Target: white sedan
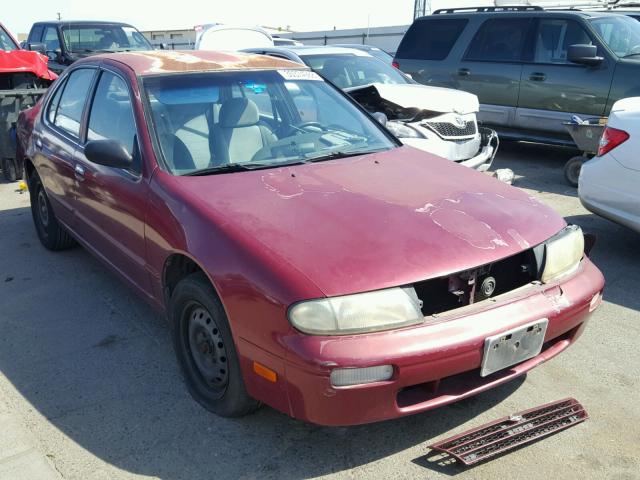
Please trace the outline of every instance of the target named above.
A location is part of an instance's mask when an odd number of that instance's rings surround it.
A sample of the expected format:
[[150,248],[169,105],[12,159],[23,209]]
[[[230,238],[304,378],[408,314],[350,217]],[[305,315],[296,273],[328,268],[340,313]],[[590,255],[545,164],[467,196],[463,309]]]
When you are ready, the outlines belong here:
[[600,148],[597,156],[583,165],[579,180],[579,194],[582,204],[593,213],[640,232],[640,96],[620,100],[613,105],[607,126],[600,142]]

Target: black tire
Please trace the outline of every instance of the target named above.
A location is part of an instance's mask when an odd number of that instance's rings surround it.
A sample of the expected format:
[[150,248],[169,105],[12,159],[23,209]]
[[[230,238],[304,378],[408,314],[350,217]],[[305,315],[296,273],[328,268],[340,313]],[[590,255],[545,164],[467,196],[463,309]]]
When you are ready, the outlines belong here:
[[227,318],[221,303],[206,276],[202,273],[194,273],[180,281],[172,294],[169,304],[169,310],[173,326],[174,348],[190,394],[204,408],[222,417],[238,417],[246,415],[254,411],[260,406],[259,402],[249,396],[246,391],[234,342]]
[[56,251],[67,249],[75,245],[75,240],[57,220],[54,213],[39,176],[35,172],[31,175],[30,184],[31,211],[37,234],[42,244],[49,250]]
[[570,185],[574,187],[578,187],[579,177],[582,166],[585,161],[587,161],[587,158],[583,156],[577,156],[570,159],[565,165],[564,170],[564,174],[565,178]]
[[8,182],[14,182],[20,179],[22,175],[18,170],[15,160],[10,158],[3,158],[1,168],[2,168],[3,176]]

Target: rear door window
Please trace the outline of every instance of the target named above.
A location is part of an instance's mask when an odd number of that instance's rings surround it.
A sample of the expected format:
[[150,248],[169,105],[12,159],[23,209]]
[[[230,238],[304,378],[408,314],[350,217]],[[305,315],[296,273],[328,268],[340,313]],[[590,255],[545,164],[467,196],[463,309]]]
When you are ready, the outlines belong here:
[[58,105],[53,122],[55,126],[65,131],[78,139],[80,134],[80,128],[82,116],[88,93],[95,73],[94,69],[83,68],[75,71],[70,74]]
[[555,64],[565,64],[572,63],[567,60],[568,46],[578,44],[592,44],[592,40],[582,26],[574,21],[562,19],[542,19],[539,22],[535,37],[535,53],[534,60],[536,63]]
[[472,61],[509,62],[519,62],[525,60],[523,53],[527,45],[527,41],[532,23],[531,18],[505,18],[503,19],[491,19],[484,22],[474,37],[467,52],[465,59]]
[[61,96],[64,90],[65,84],[64,86],[64,82],[62,85],[58,86],[49,105],[47,112],[47,119],[50,123],[54,123],[58,108]]
[[467,24],[468,19],[431,19],[415,21],[406,33],[399,47],[396,55],[398,58],[428,60],[444,60],[449,54],[454,45]]

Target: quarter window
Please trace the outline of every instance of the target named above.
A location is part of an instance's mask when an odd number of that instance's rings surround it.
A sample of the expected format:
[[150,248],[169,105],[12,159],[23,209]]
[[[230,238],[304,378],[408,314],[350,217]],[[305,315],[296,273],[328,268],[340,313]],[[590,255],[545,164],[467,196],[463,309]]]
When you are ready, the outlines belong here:
[[399,58],[429,60],[444,60],[449,54],[452,48],[468,22],[466,19],[438,19],[436,20],[421,20],[414,22],[405,35],[400,45],[396,56]]
[[88,69],[84,68],[75,71],[70,74],[63,92],[60,99],[53,121],[54,125],[78,138],[80,135],[80,126],[86,98],[90,88],[94,73],[94,69]]
[[466,55],[466,60],[477,61],[510,62],[519,62],[523,60],[523,52],[526,42],[527,37],[531,24],[531,20],[527,18],[507,18],[503,19],[492,19],[485,21],[476,34]]
[[537,63],[557,63],[564,64],[569,63],[567,57],[568,47],[577,44],[592,44],[592,40],[586,32],[577,22],[573,21],[558,19],[545,19],[540,20],[535,39],[535,56],[534,61]]

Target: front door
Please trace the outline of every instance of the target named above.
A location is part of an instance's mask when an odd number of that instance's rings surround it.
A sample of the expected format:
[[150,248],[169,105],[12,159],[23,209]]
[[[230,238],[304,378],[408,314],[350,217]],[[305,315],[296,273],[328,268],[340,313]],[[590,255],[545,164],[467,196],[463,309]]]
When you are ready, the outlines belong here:
[[141,158],[137,144],[137,131],[130,93],[125,79],[105,69],[100,75],[88,116],[86,142],[105,139],[117,140],[122,143],[134,158],[134,164],[127,170],[97,165],[88,160],[84,154],[84,145],[78,147],[75,160],[78,174],[76,200],[77,232],[89,247],[145,293],[150,294],[150,283],[146,268],[145,241],[145,218],[147,194],[147,184],[142,175]]
[[[533,62],[524,65],[516,122],[519,128],[549,132],[565,133],[562,123],[570,120],[574,113],[584,118],[604,116],[615,64],[606,57],[606,52],[578,21],[564,18],[544,18],[537,20],[534,41],[535,48]],[[577,44],[594,44],[598,46],[599,56],[605,56],[605,60],[597,66],[593,67],[572,63],[567,60],[568,46]]]
[[507,17],[489,19],[481,25],[456,71],[459,89],[476,94],[481,104],[479,120],[490,125],[507,127],[512,125],[518,101],[523,64],[533,19],[528,17]]

